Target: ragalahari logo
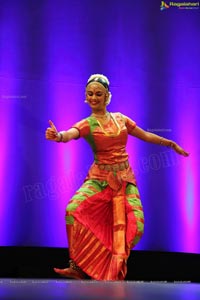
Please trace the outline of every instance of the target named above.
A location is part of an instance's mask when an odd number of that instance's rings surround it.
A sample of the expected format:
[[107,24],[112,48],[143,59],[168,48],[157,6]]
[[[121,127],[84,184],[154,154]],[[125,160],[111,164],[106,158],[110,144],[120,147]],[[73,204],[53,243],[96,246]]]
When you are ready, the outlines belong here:
[[162,11],[169,8],[170,7],[166,2],[162,1],[161,2],[160,10]]
[[188,10],[198,10],[200,7],[200,2],[173,2],[171,1],[167,3],[165,1],[161,1],[160,10],[163,11],[169,8],[170,7],[172,9],[176,9],[183,10],[187,9]]

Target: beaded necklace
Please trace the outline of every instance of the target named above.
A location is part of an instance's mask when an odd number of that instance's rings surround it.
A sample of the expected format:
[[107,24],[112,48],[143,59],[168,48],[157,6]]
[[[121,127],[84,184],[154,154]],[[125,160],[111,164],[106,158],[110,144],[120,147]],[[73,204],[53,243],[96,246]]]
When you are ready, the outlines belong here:
[[[98,124],[103,132],[106,136],[115,137],[119,135],[120,133],[120,127],[116,119],[113,115],[114,114],[110,113],[110,116],[117,128],[117,132],[115,133],[109,133],[106,131],[101,123],[97,118],[94,114],[91,116],[95,117]],[[104,115],[104,119],[106,117],[107,119],[108,112],[105,117]]]

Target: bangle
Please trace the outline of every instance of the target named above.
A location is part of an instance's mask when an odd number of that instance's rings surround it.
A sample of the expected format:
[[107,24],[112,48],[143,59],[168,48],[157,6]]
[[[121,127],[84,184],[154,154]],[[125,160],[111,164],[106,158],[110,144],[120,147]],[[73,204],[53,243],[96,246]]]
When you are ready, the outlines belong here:
[[60,131],[57,135],[58,136],[59,134],[60,137],[58,141],[56,142],[62,142],[63,140],[63,135]]
[[[166,145],[167,147],[174,148],[174,146],[175,146],[173,141],[170,141],[168,145]],[[162,137],[161,136],[160,143],[158,144],[163,145],[164,145],[164,138]]]
[[164,141],[162,140],[165,138],[161,137],[160,142],[160,143],[158,144],[163,145]]

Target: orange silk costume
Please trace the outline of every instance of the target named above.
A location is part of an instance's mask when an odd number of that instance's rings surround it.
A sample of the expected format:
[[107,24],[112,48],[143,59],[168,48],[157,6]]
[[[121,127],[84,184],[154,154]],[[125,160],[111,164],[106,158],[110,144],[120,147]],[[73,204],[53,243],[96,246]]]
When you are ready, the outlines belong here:
[[136,125],[134,121],[119,113],[112,113],[110,120],[106,125],[102,125],[95,117],[91,116],[75,124],[73,127],[79,129],[79,136],[85,138],[92,148],[94,155],[94,161],[83,184],[70,201],[66,210],[66,219],[70,258],[86,273],[92,278],[98,280],[123,280],[127,272],[127,260],[131,250],[138,242],[143,234],[144,222],[143,210],[133,172],[128,162],[128,155],[126,151],[126,147],[128,135],[132,132]]

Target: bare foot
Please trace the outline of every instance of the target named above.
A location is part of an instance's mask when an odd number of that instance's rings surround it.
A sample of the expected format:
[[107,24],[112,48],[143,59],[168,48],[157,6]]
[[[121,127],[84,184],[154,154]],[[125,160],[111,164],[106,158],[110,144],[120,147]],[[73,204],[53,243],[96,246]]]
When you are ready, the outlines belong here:
[[82,274],[79,272],[71,268],[60,269],[58,268],[54,268],[54,271],[58,274],[63,277],[71,278],[79,280],[81,279],[85,279],[85,278],[84,274]]

